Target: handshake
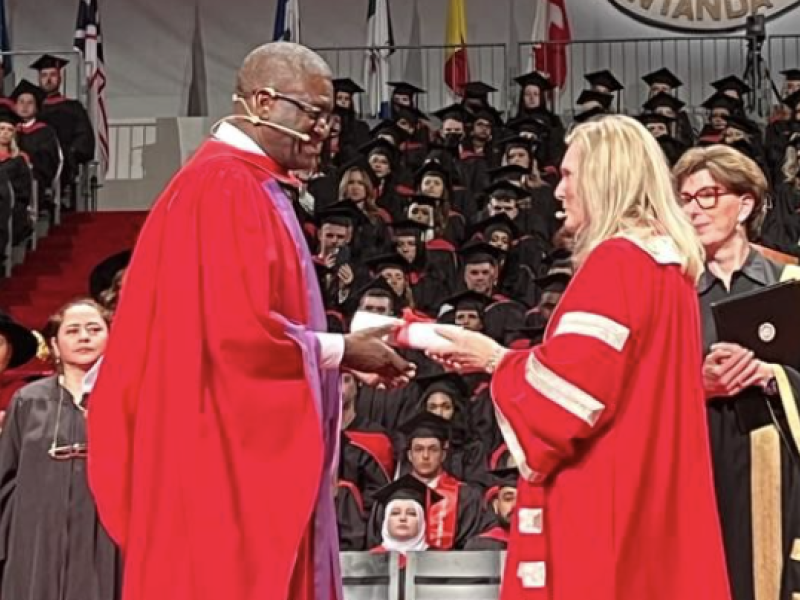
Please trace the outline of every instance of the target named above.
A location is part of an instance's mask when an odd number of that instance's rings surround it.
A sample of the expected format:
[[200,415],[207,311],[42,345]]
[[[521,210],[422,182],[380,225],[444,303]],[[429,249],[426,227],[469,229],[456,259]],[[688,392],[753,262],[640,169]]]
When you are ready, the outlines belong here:
[[398,387],[408,384],[416,372],[416,366],[406,360],[396,352],[395,347],[410,348],[427,351],[446,352],[452,347],[452,342],[439,334],[443,331],[460,328],[452,326],[442,326],[426,322],[410,322],[359,311],[353,321],[351,334],[345,336],[345,348],[342,363],[342,369],[352,372],[358,379],[369,385],[381,387]]

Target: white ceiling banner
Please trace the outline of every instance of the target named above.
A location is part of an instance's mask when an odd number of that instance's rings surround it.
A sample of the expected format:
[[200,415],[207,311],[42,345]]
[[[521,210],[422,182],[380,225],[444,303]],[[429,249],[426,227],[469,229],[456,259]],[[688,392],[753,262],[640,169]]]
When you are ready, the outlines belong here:
[[763,15],[768,19],[800,6],[800,0],[607,0],[613,5],[633,17],[655,27],[679,31],[700,33],[729,31],[744,28],[748,17],[757,14]]

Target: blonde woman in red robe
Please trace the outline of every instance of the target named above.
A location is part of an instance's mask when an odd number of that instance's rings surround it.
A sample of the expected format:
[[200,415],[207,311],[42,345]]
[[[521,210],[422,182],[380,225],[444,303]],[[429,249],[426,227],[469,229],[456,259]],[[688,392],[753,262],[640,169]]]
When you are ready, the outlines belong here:
[[680,599],[729,600],[720,527],[717,520],[701,373],[701,331],[695,283],[702,270],[702,249],[676,201],[669,169],[656,142],[638,122],[624,116],[609,116],[579,126],[570,134],[557,196],[564,204],[566,227],[575,237],[576,274],[552,316],[543,343],[531,350],[509,351],[476,331],[440,332],[454,342],[457,350],[437,358],[454,370],[493,373],[491,386],[498,422],[521,473],[501,596],[502,600],[671,600]]

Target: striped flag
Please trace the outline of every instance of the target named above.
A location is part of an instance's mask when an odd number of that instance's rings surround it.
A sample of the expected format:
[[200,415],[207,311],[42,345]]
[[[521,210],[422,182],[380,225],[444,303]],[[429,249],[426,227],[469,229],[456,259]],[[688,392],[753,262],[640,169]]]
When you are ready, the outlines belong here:
[[202,28],[199,1],[195,6],[195,18],[191,49],[191,70],[186,114],[190,117],[208,116],[208,99],[205,54],[202,36]]
[[85,66],[86,82],[88,93],[88,107],[95,129],[97,159],[99,163],[99,174],[101,178],[105,176],[109,163],[109,126],[107,106],[105,94],[107,81],[105,70],[103,44],[98,6],[98,0],[79,0],[78,12],[74,42],[74,49],[81,53]]
[[533,23],[532,38],[533,45],[528,71],[536,70],[547,74],[555,87],[563,88],[567,80],[567,46],[571,41],[571,29],[565,4],[567,0],[542,0],[537,5]]
[[[6,13],[6,4],[5,0],[0,0],[0,52],[7,53],[11,51],[10,33]],[[13,70],[12,55],[0,54],[0,65],[2,65],[5,76],[8,76]]]
[[278,0],[275,19],[273,41],[287,41],[300,43],[300,21],[299,0]]
[[394,52],[394,39],[388,0],[369,0],[367,20],[367,50],[365,56],[365,75],[366,89],[369,100],[369,115],[388,117],[390,101],[390,90],[388,84],[390,73],[389,58]]
[[466,46],[467,28],[465,0],[449,0],[446,30],[446,47],[447,56],[444,68],[444,80],[448,87],[459,96],[463,95],[463,87],[470,80],[468,58]]

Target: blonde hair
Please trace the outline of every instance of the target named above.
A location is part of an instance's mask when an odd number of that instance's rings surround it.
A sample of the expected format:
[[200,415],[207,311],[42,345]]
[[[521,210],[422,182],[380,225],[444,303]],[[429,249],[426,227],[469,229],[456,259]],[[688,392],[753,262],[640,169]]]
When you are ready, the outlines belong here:
[[366,195],[364,202],[364,211],[372,223],[378,217],[379,209],[376,203],[376,190],[370,177],[366,170],[360,166],[356,165],[346,169],[341,178],[339,183],[338,196],[338,201],[349,199],[347,195],[347,189],[352,177],[355,173],[359,173],[362,177],[361,182],[365,187]]
[[609,115],[600,119],[579,124],[567,137],[567,144],[580,152],[580,167],[576,174],[577,193],[583,203],[588,218],[585,227],[576,232],[574,256],[577,263],[581,263],[593,249],[603,241],[618,236],[629,236],[644,242],[659,236],[670,237],[683,259],[683,271],[694,280],[703,272],[704,253],[694,229],[677,202],[675,190],[666,159],[657,141],[640,122],[630,117],[619,115]]
[[766,212],[769,185],[763,172],[756,162],[735,149],[725,145],[712,145],[712,146],[693,148],[684,153],[672,170],[679,188],[688,177],[698,172],[707,170],[715,182],[725,189],[739,195],[750,194],[754,200],[754,207],[744,224],[748,239],[754,240],[758,238]]

